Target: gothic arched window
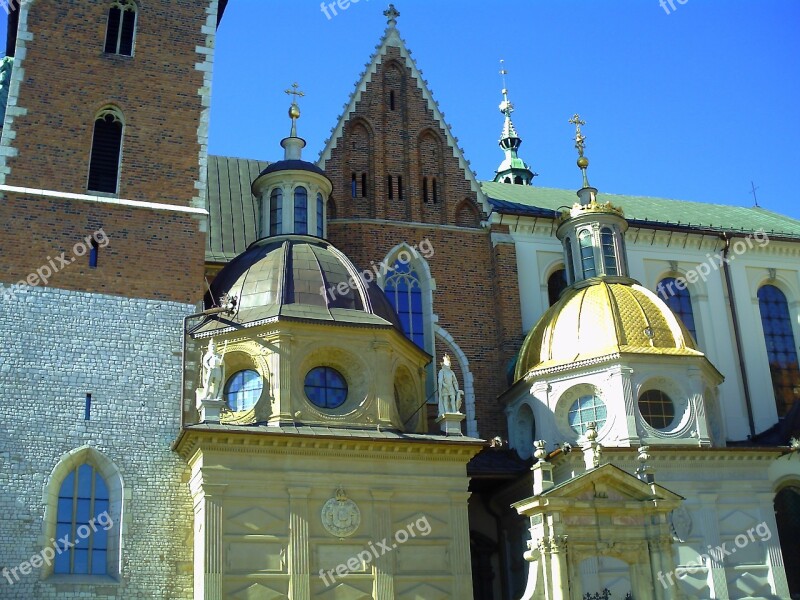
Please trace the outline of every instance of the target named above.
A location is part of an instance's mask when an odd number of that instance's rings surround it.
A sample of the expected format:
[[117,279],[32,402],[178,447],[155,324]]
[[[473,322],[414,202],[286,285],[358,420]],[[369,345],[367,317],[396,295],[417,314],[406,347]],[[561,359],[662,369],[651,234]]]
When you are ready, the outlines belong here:
[[656,289],[659,294],[674,314],[679,318],[686,328],[692,335],[695,340],[697,340],[696,326],[692,306],[691,295],[684,281],[679,282],[675,277],[666,277],[659,282]]
[[110,7],[108,15],[106,36],[104,48],[105,53],[132,56],[134,43],[137,15],[137,7],[133,0],[116,0]]
[[122,113],[114,107],[106,107],[95,117],[87,187],[88,191],[115,194],[118,190],[119,177],[123,131],[123,120]]
[[394,263],[391,274],[386,277],[384,290],[390,302],[398,315],[406,336],[421,348],[425,350],[425,321],[423,308],[422,289],[417,272],[411,268],[410,264],[397,259]]
[[788,302],[783,292],[774,285],[763,285],[757,292],[761,318],[777,410],[780,417],[784,417],[800,394],[800,370]]

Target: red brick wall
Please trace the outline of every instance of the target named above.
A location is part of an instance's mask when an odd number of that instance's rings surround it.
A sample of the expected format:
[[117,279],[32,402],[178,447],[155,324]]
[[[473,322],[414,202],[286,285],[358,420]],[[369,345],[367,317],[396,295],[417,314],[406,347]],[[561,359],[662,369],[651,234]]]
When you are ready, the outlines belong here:
[[[194,66],[204,59],[194,50],[207,42],[200,29],[206,21],[205,2],[150,0],[139,9],[133,58],[103,53],[109,2],[60,2],[38,1],[30,4],[27,29],[32,33],[22,65],[25,73],[17,104],[28,112],[14,120],[16,157],[8,158],[8,185],[85,194],[94,116],[106,103],[120,107],[125,119],[119,197],[185,206],[198,194],[193,184],[199,179],[199,147],[197,132],[203,106],[197,90],[203,86],[203,75]],[[195,219],[165,211],[114,208],[108,205],[15,196],[0,203],[0,252],[7,264],[0,277],[3,282],[15,281],[44,264],[47,255],[67,249],[101,225],[112,240],[102,269],[81,274],[75,264],[50,283],[54,286],[152,298],[196,299],[202,296],[203,240]]]

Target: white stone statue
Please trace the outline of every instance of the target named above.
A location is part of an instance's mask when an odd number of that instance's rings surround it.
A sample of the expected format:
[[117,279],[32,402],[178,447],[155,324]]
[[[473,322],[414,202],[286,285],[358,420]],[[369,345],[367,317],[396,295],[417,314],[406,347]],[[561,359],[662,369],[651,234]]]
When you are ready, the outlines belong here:
[[460,390],[456,375],[451,368],[451,360],[449,355],[445,354],[442,363],[442,367],[438,374],[438,394],[439,416],[446,414],[460,413],[464,392]]
[[220,397],[222,385],[224,380],[224,365],[222,353],[217,352],[213,339],[210,339],[208,348],[202,360],[202,366],[201,389],[197,391],[199,398],[206,399],[215,399]]

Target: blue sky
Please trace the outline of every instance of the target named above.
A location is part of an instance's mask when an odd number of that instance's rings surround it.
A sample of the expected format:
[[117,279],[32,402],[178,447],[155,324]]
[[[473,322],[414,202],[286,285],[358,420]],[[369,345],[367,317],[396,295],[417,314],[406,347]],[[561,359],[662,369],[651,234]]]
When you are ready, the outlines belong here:
[[[795,0],[686,0],[667,13],[656,0],[579,1],[575,0],[434,1],[400,0],[398,28],[480,179],[490,179],[503,156],[496,144],[501,130],[499,59],[506,61],[515,125],[524,140],[520,155],[540,174],[534,184],[548,187],[579,188],[569,117],[578,111],[585,121],[591,184],[606,192],[655,196],[743,206],[753,205],[750,182],[755,181],[760,206],[800,219],[795,189],[797,141],[800,137],[800,3]],[[273,160],[281,158],[279,140],[288,133],[286,88],[296,79],[306,93],[301,103],[300,134],[308,140],[305,158],[315,160],[384,31],[386,1],[360,0],[328,20],[316,0],[231,0],[218,33],[209,150],[216,154]]]

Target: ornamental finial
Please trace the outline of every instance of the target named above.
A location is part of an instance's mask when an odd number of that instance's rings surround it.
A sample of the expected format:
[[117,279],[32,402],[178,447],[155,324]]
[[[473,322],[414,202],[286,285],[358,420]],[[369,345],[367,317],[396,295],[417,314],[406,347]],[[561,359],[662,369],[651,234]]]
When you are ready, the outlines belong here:
[[506,84],[506,76],[508,72],[505,67],[503,58],[500,62],[501,68],[499,72],[501,75],[503,86],[501,92],[503,96],[503,100],[499,107],[501,113],[509,118],[514,109],[512,104],[508,98],[508,90]]
[[387,18],[388,26],[392,28],[396,27],[397,23],[397,19],[400,15],[400,12],[395,8],[394,4],[390,4],[388,9],[383,13]]
[[577,161],[577,165],[581,169],[583,176],[583,187],[588,189],[589,185],[588,178],[586,170],[589,164],[589,160],[584,156],[585,146],[585,136],[582,134],[581,127],[586,125],[586,122],[580,118],[579,114],[576,113],[568,122],[574,125],[576,130],[575,137],[575,147],[578,151],[579,157]]
[[297,100],[298,97],[304,97],[304,92],[299,89],[299,84],[296,82],[292,84],[291,89],[285,90],[285,94],[293,96],[291,105],[289,111],[289,115],[292,121],[291,137],[296,137],[297,134],[296,121],[301,115]]

